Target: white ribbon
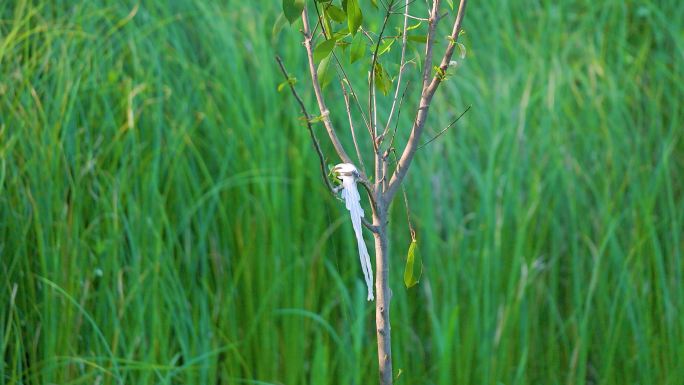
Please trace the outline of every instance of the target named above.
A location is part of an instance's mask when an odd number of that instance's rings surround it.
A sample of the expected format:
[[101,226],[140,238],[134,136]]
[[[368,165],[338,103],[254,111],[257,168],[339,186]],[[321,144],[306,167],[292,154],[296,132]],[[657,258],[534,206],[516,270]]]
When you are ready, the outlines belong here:
[[368,292],[367,298],[368,302],[374,300],[373,289],[373,277],[372,268],[368,251],[365,244],[362,233],[362,217],[364,217],[364,213],[360,203],[360,197],[357,186],[358,171],[354,165],[349,163],[342,163],[334,166],[333,171],[342,182],[341,193],[341,198],[345,201],[346,207],[349,210],[353,227],[356,237],[358,246],[359,256]]

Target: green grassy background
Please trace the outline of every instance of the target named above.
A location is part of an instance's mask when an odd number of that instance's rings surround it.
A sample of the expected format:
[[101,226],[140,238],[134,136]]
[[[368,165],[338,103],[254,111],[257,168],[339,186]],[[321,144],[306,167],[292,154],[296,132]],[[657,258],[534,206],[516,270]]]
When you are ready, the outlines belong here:
[[[373,384],[377,379],[373,305],[368,303],[345,209],[325,192],[311,145],[292,96],[275,88],[282,80],[273,58],[277,52],[284,58],[312,112],[314,103],[306,81],[304,54],[296,29],[286,28],[278,38],[271,37],[280,2],[201,1],[142,2],[14,0],[0,4],[0,384]],[[684,384],[684,274],[682,229],[684,225],[684,8],[679,1],[485,1],[470,1],[465,23],[468,59],[438,93],[427,130],[433,134],[468,105],[473,109],[445,136],[419,152],[406,186],[423,256],[424,273],[419,286],[407,291],[400,280],[409,237],[400,199],[393,209],[391,257],[393,349],[397,384]],[[329,103],[339,127],[345,130],[343,104],[332,89]],[[399,142],[404,143],[411,109],[403,108]]]

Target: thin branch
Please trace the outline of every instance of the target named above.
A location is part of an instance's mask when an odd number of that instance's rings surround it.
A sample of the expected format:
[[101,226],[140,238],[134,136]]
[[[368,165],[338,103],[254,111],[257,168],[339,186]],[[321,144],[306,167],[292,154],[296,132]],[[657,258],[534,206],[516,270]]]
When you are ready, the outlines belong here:
[[394,12],[391,14],[402,15],[406,18],[409,18],[414,20],[423,21],[429,21],[429,18],[423,18],[414,16],[407,13],[398,12]]
[[401,7],[395,8],[395,11],[400,11],[407,8],[409,4],[410,5],[413,4],[416,0],[411,0],[407,3],[408,4]]
[[[397,134],[398,126],[400,120],[401,110],[403,105],[403,101],[406,93],[410,84],[410,79],[405,87],[398,105],[397,116],[393,133],[388,146],[383,155],[384,159],[388,158],[390,152],[395,152],[394,148],[392,147]],[[389,184],[388,174],[386,169],[384,173],[383,186],[383,190],[387,191]],[[395,164],[397,163],[395,158]],[[396,159],[396,153],[395,156]],[[396,172],[396,166],[395,169]]]
[[343,96],[346,108],[349,123],[350,131],[359,162],[360,166],[365,175],[365,167],[356,136],[352,118],[349,97],[343,80],[341,80],[340,83],[343,92]]
[[315,149],[319,159],[322,176],[330,192],[335,190],[327,176],[325,158],[320,146],[319,142],[312,127],[311,118],[307,111],[303,101],[297,92],[292,81],[290,81],[290,77],[286,69],[282,60],[279,56],[276,56],[276,60],[286,81],[288,82],[291,92],[297,101],[306,120],[307,127]]
[[386,8],[386,11],[383,22],[382,27],[378,36],[374,51],[372,56],[372,60],[369,77],[369,115],[371,119],[371,123],[373,134],[373,145],[375,156],[375,173],[376,191],[381,191],[382,182],[384,179],[383,172],[386,168],[384,164],[387,161],[383,158],[379,149],[381,138],[378,138],[377,121],[376,95],[375,84],[375,71],[377,63],[379,47],[382,41],[382,37],[387,26],[395,0],[392,0]]
[[381,156],[380,149],[380,143],[382,138],[378,137],[377,128],[377,108],[376,93],[373,84],[372,102],[373,120],[375,124],[374,128],[375,140],[373,144],[375,155],[375,174],[376,188],[380,190],[381,182],[384,178],[383,170],[385,161]]
[[382,138],[385,136],[389,128],[398,98],[398,94],[401,87],[402,74],[404,70],[405,64],[405,54],[407,43],[408,16],[409,6],[409,0],[406,0],[405,3],[404,24],[403,24],[401,57],[400,62],[400,66],[399,73],[397,77],[397,83],[393,100],[390,111],[385,128],[383,131]]
[[[407,218],[407,222],[409,227],[410,234],[412,241],[416,241],[416,232],[412,224],[411,217],[410,207],[409,206],[407,194],[404,186],[402,185],[401,187],[403,195],[403,198],[405,206]],[[396,164],[397,160],[396,151],[392,151],[394,158]]]
[[[311,121],[311,117],[307,110],[303,101],[297,92],[294,86],[294,83],[290,81],[290,77],[280,57],[276,55],[276,60],[286,81],[288,82],[292,95],[295,97],[306,120],[307,127],[319,160],[321,172],[323,178],[326,186],[333,196],[337,196],[335,188],[330,181],[327,175],[324,155],[322,151],[318,140],[313,129]],[[366,219],[362,217],[362,222],[371,232],[376,233],[379,231],[378,227],[374,225]],[[375,200],[368,187],[368,182],[364,179],[360,181],[369,193],[369,198],[373,206],[375,207]]]
[[432,52],[434,44],[436,29],[437,25],[439,22],[439,14],[440,0],[434,0],[433,3],[432,9],[430,12],[428,23],[428,32],[426,44],[426,54],[425,61],[423,71],[423,93],[427,87],[431,71],[432,63]]
[[[429,111],[430,104],[436,90],[443,79],[443,77],[436,74],[428,86],[424,86],[415,120],[414,121],[409,140],[400,157],[396,170],[390,179],[389,186],[385,194],[387,203],[391,201],[399,186],[405,177],[418,147],[419,143]],[[461,28],[467,2],[467,0],[460,0],[458,10],[449,41],[440,65],[440,69],[445,73],[454,51]],[[438,9],[434,7],[440,0],[435,0],[431,17],[436,17]],[[431,58],[427,57],[426,62]],[[431,42],[429,37],[428,44]]]
[[423,144],[418,147],[417,150],[418,150],[426,146],[443,134],[465,115],[470,109],[473,105],[469,105],[459,116],[432,138]]
[[401,186],[405,205],[408,224],[412,241],[416,242],[416,232],[412,224],[411,219],[411,215],[408,201],[407,194],[403,185]]
[[385,10],[387,10],[392,6],[391,2],[389,5],[386,4],[384,0],[380,0],[380,2]]
[[[397,118],[395,124],[394,130],[388,146],[387,151],[391,151],[397,132],[399,122],[404,98],[408,88],[409,88],[410,82],[409,80],[406,85],[403,92],[400,100],[399,103],[397,114]],[[385,153],[385,157],[389,156]]]
[[348,76],[335,52],[333,50],[332,54],[336,62],[338,68],[342,74],[343,79],[346,81],[350,89],[350,93],[355,102],[358,109],[367,128],[371,138],[373,137],[371,128],[370,123],[367,118],[354,89],[350,79],[349,80]]
[[[452,30],[451,34],[448,38],[449,42],[446,49],[439,66],[441,73],[446,73],[453,54],[456,47],[458,38],[459,36],[467,2],[467,0],[461,0],[459,6],[457,15]],[[434,76],[429,87],[433,94],[443,79],[443,76]]]
[[337,136],[330,119],[330,112],[325,103],[319,81],[315,64],[313,57],[313,48],[311,43],[312,39],[310,32],[308,17],[306,8],[305,7],[302,13],[304,40],[304,44],[308,58],[308,65],[314,91],[322,118],[327,131],[334,148],[340,158],[346,163],[352,163],[351,159],[343,148],[342,144]]
[[316,25],[312,34],[315,36],[316,29],[320,24],[321,30],[326,40],[330,39],[329,38],[328,34],[326,31],[323,21],[323,17],[322,17],[316,1],[313,1],[317,16],[317,21]]
[[375,88],[374,84],[375,78],[375,69],[377,62],[379,47],[382,41],[382,37],[388,22],[393,2],[388,9],[385,15],[380,33],[378,37],[372,58],[369,77],[369,98],[368,102],[369,106],[369,113],[371,120],[371,124],[373,135],[373,143],[376,154],[378,153],[378,147],[376,143],[377,134],[377,119],[374,119],[375,115],[374,103],[375,95]]
[[361,27],[360,25],[359,29],[366,38],[370,42],[371,46],[374,42],[373,38],[370,34],[370,32],[365,30],[362,25]]

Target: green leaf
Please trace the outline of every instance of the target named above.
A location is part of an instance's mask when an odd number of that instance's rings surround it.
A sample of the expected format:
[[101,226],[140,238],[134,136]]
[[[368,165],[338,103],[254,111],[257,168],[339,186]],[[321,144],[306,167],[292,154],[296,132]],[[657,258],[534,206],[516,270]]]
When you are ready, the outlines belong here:
[[333,78],[334,74],[334,68],[331,68],[330,63],[330,57],[332,56],[327,56],[321,60],[318,66],[317,70],[317,74],[319,82],[321,88],[325,88],[329,84]]
[[282,0],[282,4],[283,12],[285,16],[290,23],[291,24],[295,22],[301,15],[305,5],[305,0]]
[[379,9],[378,8],[377,0],[370,0],[370,1],[372,5],[375,9]]
[[275,22],[272,31],[272,41],[274,45],[276,40],[276,39],[280,33],[283,27],[286,25],[287,21],[284,14],[280,13]]
[[286,86],[293,85],[296,83],[296,78],[292,77],[289,77],[288,79],[282,82],[278,85],[277,90],[279,92],[281,92]]
[[313,123],[312,124],[324,121],[325,117],[324,115],[318,115],[320,116],[316,116],[309,119],[309,123]]
[[446,79],[446,75],[447,75],[445,71],[437,65],[435,65],[432,67],[436,77],[437,77],[441,80],[439,81],[443,81]]
[[418,42],[419,43],[423,43],[423,44],[427,42],[427,35],[407,35],[407,39],[410,41]]
[[350,57],[351,63],[353,63],[360,59],[365,55],[366,47],[364,43],[362,35],[356,35],[352,41],[350,53]]
[[361,8],[359,7],[358,0],[347,0],[346,5],[346,11],[349,30],[352,35],[355,35],[359,27],[361,26],[363,19]]
[[340,8],[334,5],[330,5],[329,7],[325,8],[325,12],[329,14],[332,19],[336,22],[341,23],[347,20],[347,16],[345,12]]
[[447,2],[449,6],[452,11],[454,10],[454,5],[453,0],[447,0]]
[[416,253],[417,249],[417,242],[414,238],[411,243],[409,247],[405,268],[404,275],[404,282],[407,289],[417,284],[422,274],[422,261],[419,253]]
[[374,81],[375,87],[381,91],[385,96],[388,95],[391,90],[392,81],[389,76],[389,75],[385,70],[380,64],[379,62],[376,62],[374,70]]
[[334,38],[338,40],[338,43],[341,43],[339,40],[349,35],[349,31],[347,26],[346,26],[341,29],[337,31],[334,32],[333,37]]
[[331,19],[329,14],[324,11],[323,12],[323,16],[322,20],[323,24],[323,29],[325,33],[325,38],[329,40],[332,36],[332,32]]
[[336,43],[336,39],[328,39],[318,44],[314,49],[313,53],[314,63],[318,63],[326,57],[330,55],[334,48]]

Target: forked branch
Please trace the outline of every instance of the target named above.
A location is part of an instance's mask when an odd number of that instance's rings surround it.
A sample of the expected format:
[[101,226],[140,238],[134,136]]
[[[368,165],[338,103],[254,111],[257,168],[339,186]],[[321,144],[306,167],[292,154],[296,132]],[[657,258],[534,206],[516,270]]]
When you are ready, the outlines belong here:
[[[301,111],[304,116],[309,133],[313,144],[319,159],[320,167],[322,176],[327,187],[331,194],[336,195],[336,190],[327,176],[325,158],[321,148],[312,126],[312,119],[306,108],[305,104],[297,92],[284,64],[279,56],[276,56],[276,60],[285,79],[288,84],[292,94],[298,102]],[[367,192],[372,205],[374,208],[376,204],[374,197],[371,192],[370,185],[365,178],[358,181],[363,185]],[[378,228],[374,225],[364,218],[362,218],[362,222],[371,232],[376,233],[378,232]]]
[[[417,113],[411,131],[408,142],[400,158],[395,171],[390,180],[389,185],[385,193],[385,201],[391,201],[405,177],[416,151],[420,144],[420,140],[428,115],[431,102],[436,90],[443,79],[439,72],[434,75],[429,83],[427,81],[428,77],[424,76],[424,85]],[[467,0],[461,0],[459,6],[447,47],[440,63],[439,68],[442,74],[446,72],[452,56],[454,52],[464,16]],[[429,33],[426,51],[427,56],[424,75],[429,73],[432,69],[428,66],[431,62],[432,43],[434,45],[434,35],[436,26],[429,26]],[[430,16],[431,19],[439,20],[439,9],[433,5],[433,9]],[[435,0],[434,4],[438,4],[440,0]]]

